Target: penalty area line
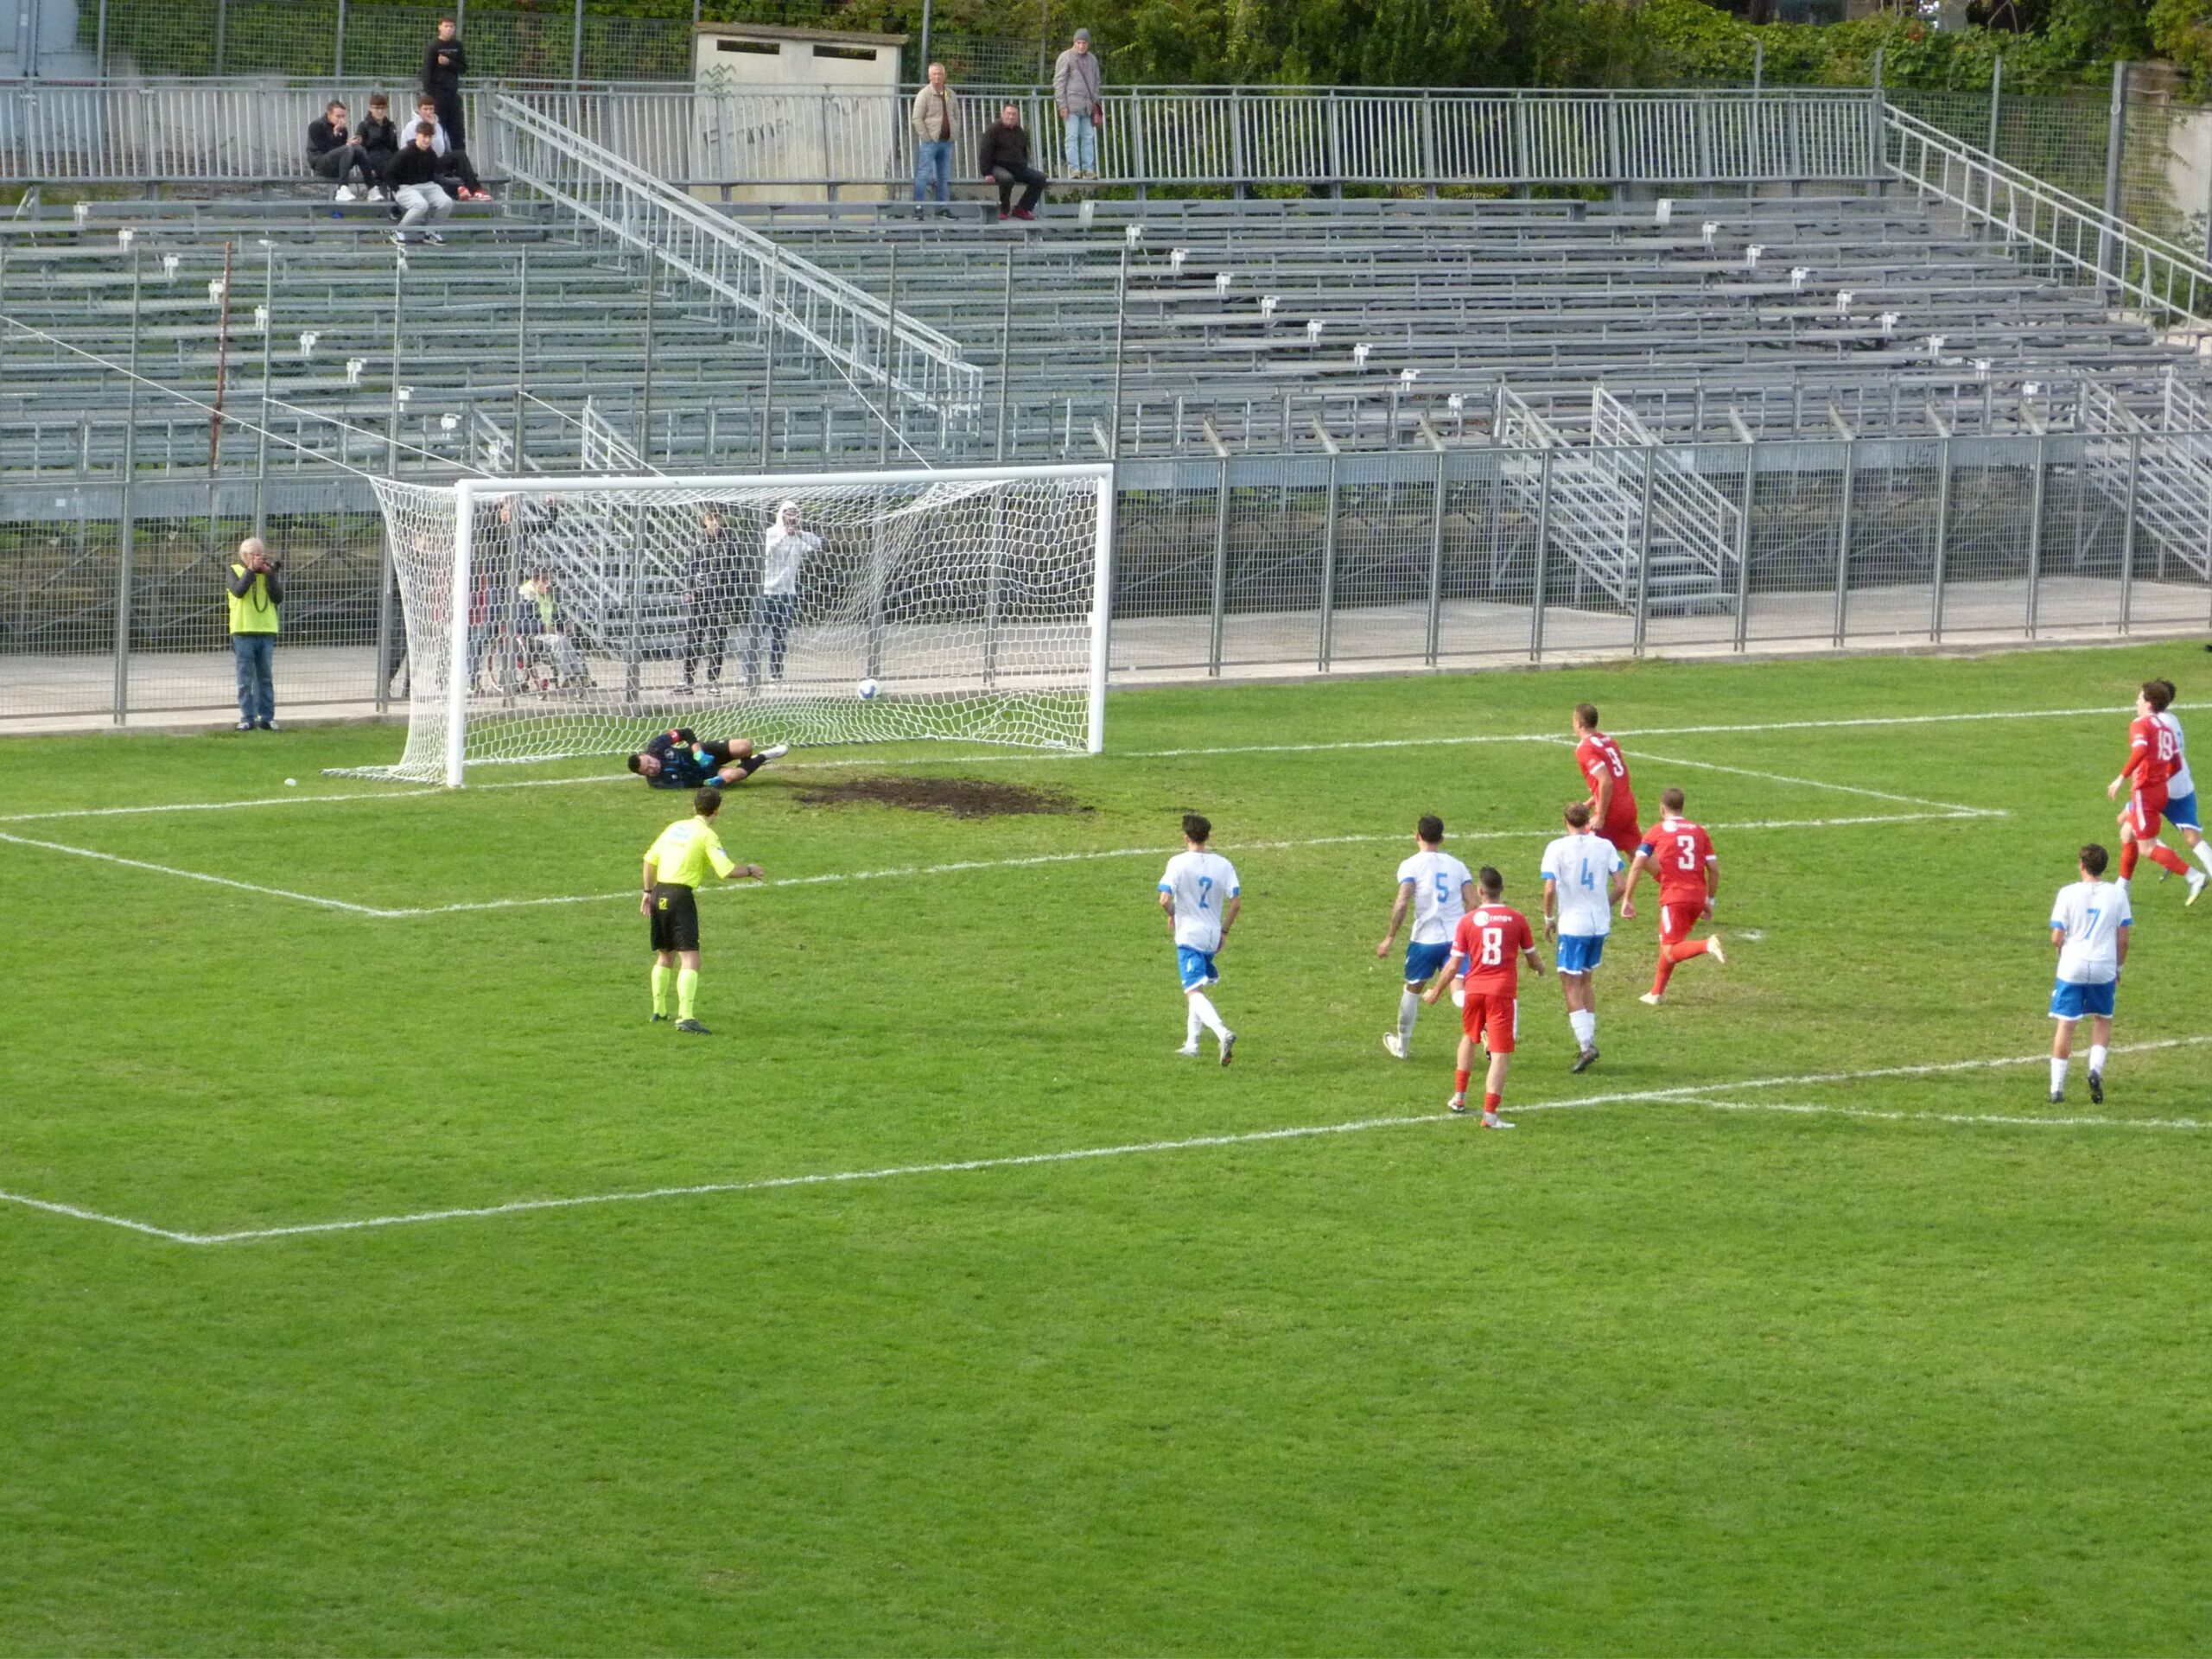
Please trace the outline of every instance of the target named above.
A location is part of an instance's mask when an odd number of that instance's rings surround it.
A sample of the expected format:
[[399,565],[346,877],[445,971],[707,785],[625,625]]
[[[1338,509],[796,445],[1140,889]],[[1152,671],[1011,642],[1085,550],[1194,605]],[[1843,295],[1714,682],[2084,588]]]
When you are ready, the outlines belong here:
[[[1434,1112],[1026,1154],[718,1182],[706,1182],[204,1233],[182,1232],[61,1204],[0,1191],[0,1200],[65,1217],[107,1224],[184,1245],[207,1247],[664,1200],[870,1183],[914,1177],[1005,1170],[1320,1138],[1450,1122],[1454,1114]],[[1517,1114],[1579,1110],[1634,1103],[1673,1103],[1717,1109],[1759,1110],[1765,1103],[1726,1103],[1707,1098],[1718,1091],[1809,1087],[1894,1077],[1938,1076],[2036,1065],[2048,1057],[2037,1053],[1820,1073],[1802,1073],[1520,1103],[1510,1107]],[[2018,1119],[1805,1107],[1774,1102],[1775,1110],[1821,1112],[1884,1120],[1985,1122],[2038,1127],[2126,1127],[2191,1130],[2212,1127],[2193,1120]],[[2212,1033],[2114,1046],[2113,1053],[2141,1053],[2212,1044]]]

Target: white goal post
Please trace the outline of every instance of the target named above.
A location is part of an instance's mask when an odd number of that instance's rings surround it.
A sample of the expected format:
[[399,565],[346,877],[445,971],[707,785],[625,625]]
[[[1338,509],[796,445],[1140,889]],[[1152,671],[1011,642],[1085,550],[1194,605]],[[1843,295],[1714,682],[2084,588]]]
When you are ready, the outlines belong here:
[[391,679],[404,675],[410,718],[404,757],[370,775],[462,785],[471,766],[632,751],[666,728],[798,744],[939,739],[1098,752],[1103,747],[1112,579],[1113,468],[1096,464],[944,470],[466,479],[443,486],[377,480],[405,633]]

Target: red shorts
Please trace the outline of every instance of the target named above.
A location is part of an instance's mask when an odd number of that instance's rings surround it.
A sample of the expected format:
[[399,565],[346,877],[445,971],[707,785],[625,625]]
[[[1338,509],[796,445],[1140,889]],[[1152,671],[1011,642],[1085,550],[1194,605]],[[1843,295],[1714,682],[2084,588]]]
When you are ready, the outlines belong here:
[[1694,899],[1662,899],[1659,917],[1661,942],[1669,945],[1685,942],[1705,913],[1705,898],[1700,894]]
[[1463,1031],[1469,1039],[1478,1041],[1493,1055],[1514,1052],[1517,1022],[1517,996],[1512,994],[1470,990],[1466,991],[1463,1015]]
[[2132,792],[2127,808],[2122,812],[2120,822],[2132,828],[2137,840],[2148,841],[2158,837],[2169,797],[2168,784],[2162,783],[2136,787]]
[[1599,834],[1619,851],[1624,862],[1632,861],[1642,843],[1643,836],[1635,817],[1632,803],[1625,811],[1617,810],[1614,821],[1602,828]]

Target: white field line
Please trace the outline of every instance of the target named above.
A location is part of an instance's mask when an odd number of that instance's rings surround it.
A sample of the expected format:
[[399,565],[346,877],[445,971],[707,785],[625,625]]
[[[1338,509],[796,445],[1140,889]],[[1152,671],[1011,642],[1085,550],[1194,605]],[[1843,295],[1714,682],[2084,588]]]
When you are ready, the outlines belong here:
[[[588,893],[458,902],[437,906],[374,906],[133,859],[81,847],[0,832],[0,842],[38,849],[380,919],[401,919],[468,912],[601,903],[635,898],[635,887]],[[1136,847],[839,872],[736,883],[710,892],[763,887],[781,888],[1014,869],[1135,857],[1166,857],[1172,849]],[[1975,808],[1812,819],[1753,821],[1707,826],[1723,832],[1832,828],[2003,816]],[[1402,831],[1246,842],[1230,849],[1239,853],[1402,841]],[[1548,840],[1555,831],[1548,829],[1463,834],[1462,842]]]
[[1659,755],[1648,751],[1623,750],[1622,753],[1663,766],[1685,766],[1802,788],[1810,788],[1856,795],[1902,804],[1944,809],[1961,817],[2005,817],[2000,810],[1979,808],[1848,785],[1801,778],[1712,762]]
[[1733,1102],[1684,1096],[1674,1103],[1720,1111],[1830,1116],[1885,1122],[1923,1122],[1953,1125],[1982,1125],[2012,1128],[2107,1128],[2143,1130],[2196,1131],[2212,1129],[2212,1121],[2186,1118],[2132,1119],[2104,1116],[2036,1116],[1909,1112],[1779,1102]]
[[1,833],[0,842],[24,846],[174,877],[365,916],[385,917],[396,912],[350,902],[123,856],[58,842]]
[[[741,1180],[691,1184],[207,1233],[178,1231],[2,1191],[0,1199],[52,1213],[110,1224],[194,1247],[315,1235],[344,1233],[621,1204],[878,1181],[910,1177],[1026,1167],[1356,1134],[1450,1121],[1452,1114],[1440,1112],[1028,1154]],[[1818,1073],[1804,1073],[1513,1104],[1508,1109],[1520,1114],[1573,1110],[1640,1103],[1669,1103],[1712,1107],[1727,1104],[1703,1098],[1717,1091],[1804,1087],[1904,1077],[1933,1076],[2036,1065],[2048,1057],[2036,1054]],[[2114,1046],[2113,1053],[2138,1053],[2212,1044],[2212,1033]],[[2138,1127],[2200,1128],[2193,1120],[2139,1120]],[[1894,1114],[1904,1122],[1935,1114]],[[2029,1118],[2025,1122],[2040,1127],[2051,1120]],[[1891,1114],[1868,1112],[1859,1115],[1886,1119]]]
[[[2107,707],[1979,712],[1624,729],[1611,734],[1616,739],[1923,726],[1966,722],[2123,717],[2126,712]],[[1514,743],[1559,743],[1558,734],[1461,734],[1297,744],[1263,744],[1111,752],[1109,760],[1176,759],[1248,754],[1319,753]],[[0,823],[183,811],[209,811],[290,805],[375,803],[448,793],[442,786],[372,792],[300,794],[227,801],[60,810],[0,816]],[[791,771],[995,763],[1039,763],[1092,759],[1072,752],[994,749],[980,753],[792,761],[785,768]],[[501,780],[468,785],[469,789],[551,787],[630,781],[628,774],[620,772],[571,778]]]

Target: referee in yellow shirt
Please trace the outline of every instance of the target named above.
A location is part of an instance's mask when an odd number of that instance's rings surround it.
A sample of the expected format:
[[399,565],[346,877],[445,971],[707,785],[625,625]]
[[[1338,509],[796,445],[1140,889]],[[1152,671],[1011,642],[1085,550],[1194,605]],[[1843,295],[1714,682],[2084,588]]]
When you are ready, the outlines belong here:
[[667,1020],[670,979],[674,978],[677,999],[677,1031],[706,1036],[709,1031],[694,1015],[701,951],[695,889],[709,877],[764,879],[765,872],[759,864],[737,865],[726,852],[713,825],[722,796],[719,789],[703,787],[695,795],[695,816],[669,825],[643,855],[641,912],[648,919],[655,962],[651,974],[653,1023]]

